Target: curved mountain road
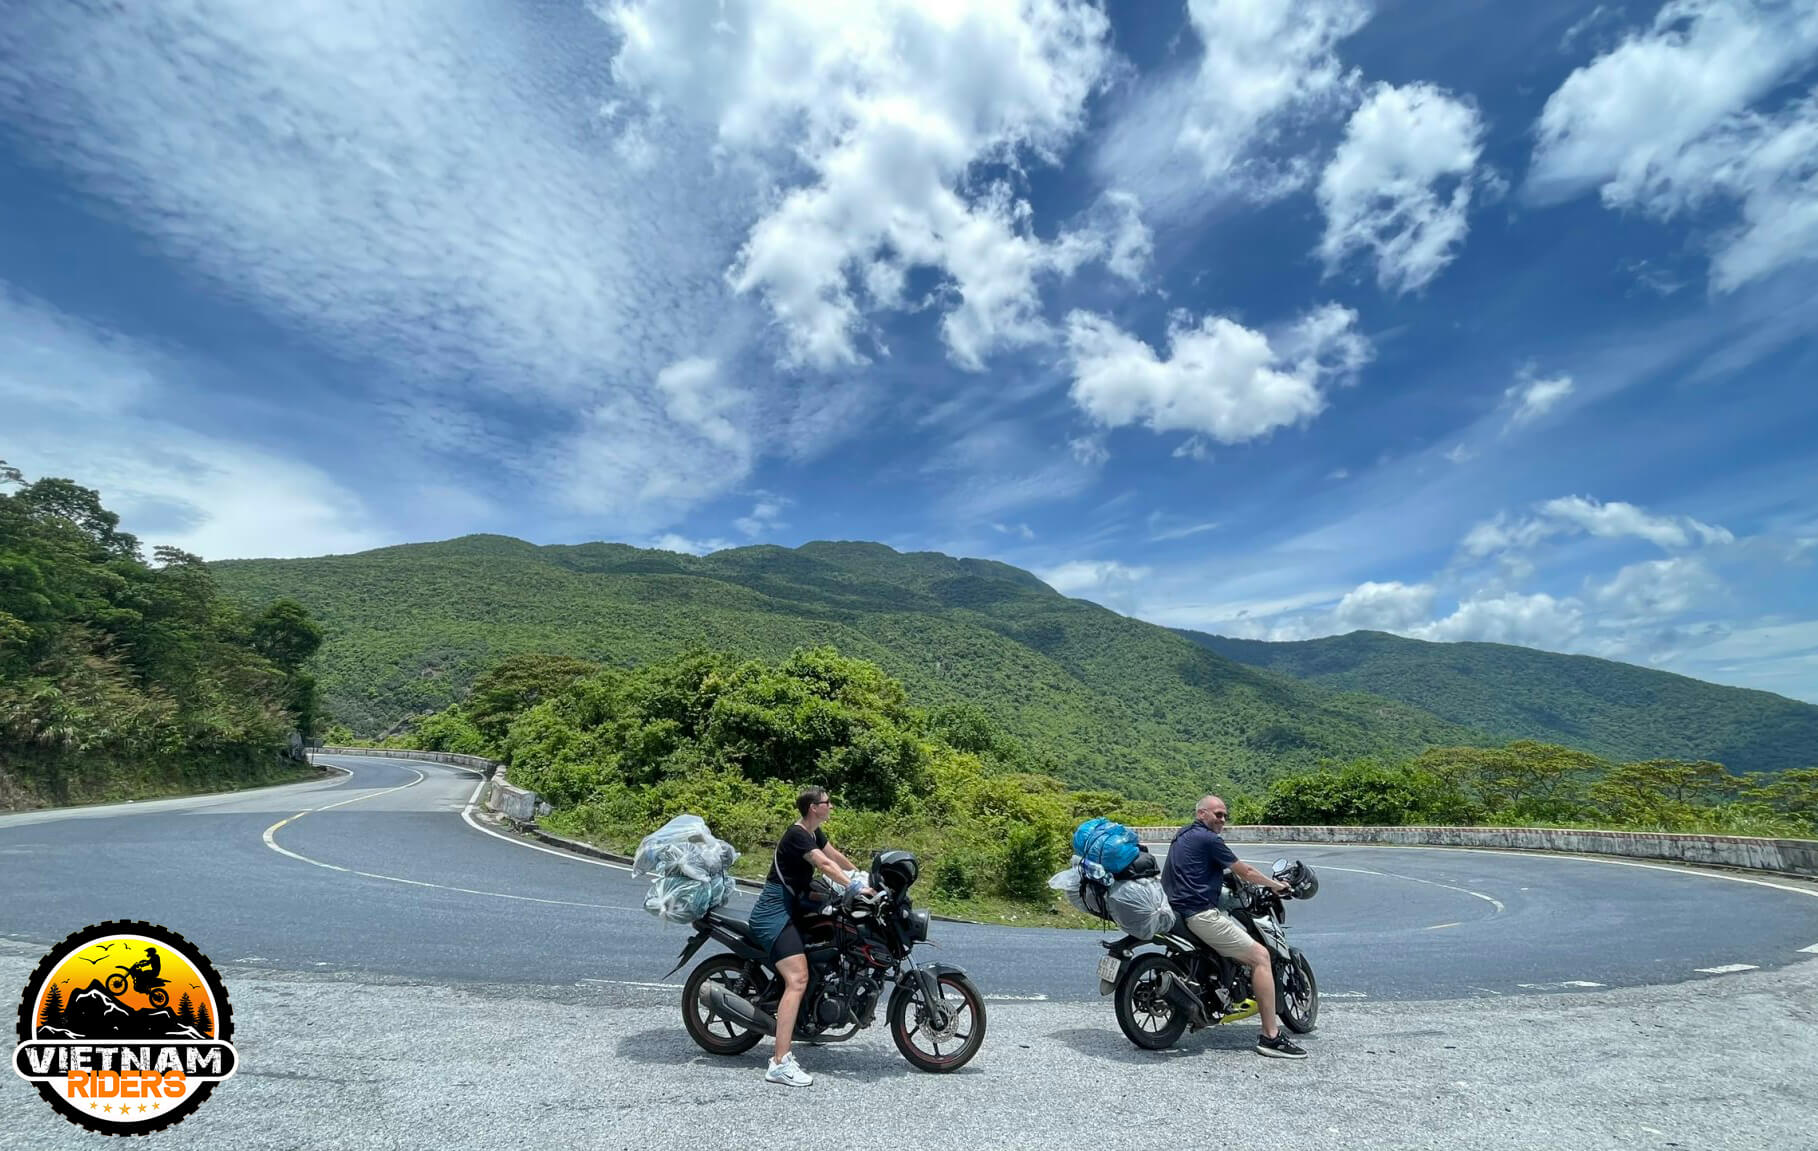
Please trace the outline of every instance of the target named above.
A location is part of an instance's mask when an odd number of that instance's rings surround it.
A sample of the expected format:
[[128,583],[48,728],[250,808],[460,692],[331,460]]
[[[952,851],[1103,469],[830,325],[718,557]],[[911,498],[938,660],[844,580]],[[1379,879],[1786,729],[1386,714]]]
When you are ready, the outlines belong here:
[[[844,1147],[1121,1143],[1155,1120],[1242,1126],[1232,1099],[1268,1099],[1271,1146],[1796,1146],[1818,1127],[1818,1097],[1807,1072],[1818,1052],[1818,884],[1574,858],[1436,849],[1325,847],[1300,850],[1323,877],[1319,898],[1290,908],[1291,933],[1316,964],[1326,1001],[1308,1063],[1285,1065],[1248,1055],[1252,1023],[1191,1035],[1169,1053],[1138,1052],[1124,1040],[1096,986],[1097,932],[936,923],[934,957],[965,967],[994,1002],[986,1051],[957,1076],[912,1073],[880,1029],[802,1054],[818,1085],[806,1094],[761,1085],[761,1051],[731,1061],[704,1057],[679,1028],[673,958],[689,933],[642,911],[643,884],[622,869],[491,834],[463,818],[477,777],[441,764],[348,757],[334,780],[218,796],[0,816],[0,981],[16,989],[44,949],[78,926],[110,918],[149,919],[186,934],[224,970],[235,1006],[242,1071],[181,1127],[156,1137],[175,1146],[297,1147],[773,1145],[781,1128],[865,1094],[867,1114],[900,1118],[841,1128]],[[0,1148],[86,1145],[93,1140],[51,1113],[20,1080],[0,1076]],[[1260,864],[1295,849],[1243,844],[1241,853]]]

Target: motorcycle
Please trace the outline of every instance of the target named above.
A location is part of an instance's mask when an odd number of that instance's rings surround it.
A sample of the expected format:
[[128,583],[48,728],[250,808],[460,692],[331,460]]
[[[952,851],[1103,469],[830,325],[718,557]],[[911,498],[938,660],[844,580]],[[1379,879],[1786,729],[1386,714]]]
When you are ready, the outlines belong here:
[[106,989],[116,996],[124,994],[129,984],[129,975],[134,992],[146,994],[153,1009],[168,1005],[168,993],[163,989],[170,981],[124,965],[116,965],[116,973],[107,976],[105,982]]
[[[1101,994],[1113,994],[1120,1029],[1137,1046],[1155,1051],[1172,1046],[1186,1032],[1249,1018],[1258,1013],[1249,969],[1213,951],[1198,940],[1183,924],[1178,930],[1161,933],[1147,941],[1131,936],[1101,943],[1109,952],[1098,964]],[[1283,899],[1308,899],[1318,892],[1318,880],[1310,865],[1278,858],[1272,868],[1274,877],[1290,885],[1285,897],[1263,887],[1237,883],[1227,876],[1237,895],[1226,911],[1271,952],[1271,968],[1275,976],[1277,1013],[1282,1023],[1297,1034],[1312,1031],[1318,1016],[1318,990],[1312,966],[1301,951],[1288,945]],[[1162,949],[1134,954],[1148,943]]]
[[[901,1055],[917,1068],[936,1073],[958,1070],[975,1057],[985,1038],[987,1019],[983,996],[962,969],[941,963],[917,965],[909,960],[915,945],[927,942],[930,914],[914,908],[908,892],[920,872],[914,855],[901,850],[878,853],[871,868],[876,894],[847,893],[800,921],[810,978],[798,1012],[794,1039],[814,1043],[843,1042],[871,1025],[885,983],[895,983],[886,1012],[890,1033]],[[730,949],[699,964],[686,979],[682,999],[684,1023],[691,1038],[709,1054],[740,1055],[776,1031],[775,1015],[784,985],[744,920],[714,910],[701,917],[670,974],[680,970],[710,938]]]

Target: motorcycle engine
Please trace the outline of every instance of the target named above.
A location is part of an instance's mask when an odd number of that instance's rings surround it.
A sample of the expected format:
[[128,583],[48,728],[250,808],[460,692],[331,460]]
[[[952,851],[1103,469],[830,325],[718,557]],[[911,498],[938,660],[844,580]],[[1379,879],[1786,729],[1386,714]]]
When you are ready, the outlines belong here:
[[856,1021],[861,1026],[869,1025],[882,986],[869,970],[856,970],[843,961],[841,966],[828,982],[815,1008],[815,1020],[820,1029],[833,1029]]

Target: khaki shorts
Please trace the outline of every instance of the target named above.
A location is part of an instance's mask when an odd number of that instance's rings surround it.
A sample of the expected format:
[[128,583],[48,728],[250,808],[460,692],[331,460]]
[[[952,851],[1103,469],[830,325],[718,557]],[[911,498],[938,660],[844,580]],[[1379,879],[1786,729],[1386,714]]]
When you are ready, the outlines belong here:
[[1187,918],[1187,926],[1191,933],[1218,953],[1234,960],[1243,960],[1257,944],[1237,921],[1218,909],[1209,909]]

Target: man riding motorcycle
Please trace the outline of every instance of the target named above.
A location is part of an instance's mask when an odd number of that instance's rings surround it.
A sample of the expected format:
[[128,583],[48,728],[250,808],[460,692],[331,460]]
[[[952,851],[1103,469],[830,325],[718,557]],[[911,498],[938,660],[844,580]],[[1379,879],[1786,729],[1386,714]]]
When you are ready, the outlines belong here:
[[1237,858],[1221,837],[1228,818],[1228,805],[1217,795],[1206,795],[1196,806],[1194,821],[1177,832],[1168,851],[1161,878],[1170,905],[1196,938],[1219,954],[1251,968],[1251,983],[1259,1010],[1261,1030],[1256,1049],[1260,1056],[1304,1060],[1306,1052],[1280,1031],[1276,1010],[1276,985],[1268,949],[1250,937],[1242,925],[1217,907],[1227,870],[1246,882],[1263,886],[1279,893],[1288,891],[1288,885],[1265,874]]

